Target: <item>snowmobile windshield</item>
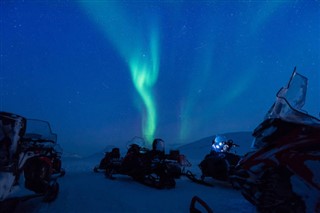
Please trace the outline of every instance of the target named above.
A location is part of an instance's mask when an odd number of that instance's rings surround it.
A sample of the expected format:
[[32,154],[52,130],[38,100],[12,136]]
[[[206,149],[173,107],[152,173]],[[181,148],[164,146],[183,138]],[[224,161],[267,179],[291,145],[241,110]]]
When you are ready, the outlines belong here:
[[165,144],[163,140],[161,139],[155,139],[153,142],[153,149],[154,151],[165,152]]
[[129,142],[128,140],[126,147],[127,145],[127,149],[129,149],[132,145],[136,145],[140,147],[141,149],[141,147],[145,147],[145,143],[146,144],[144,139],[140,137],[134,136],[136,137],[133,137]]
[[57,141],[57,134],[53,133],[52,133],[50,125],[48,122],[41,120],[31,119],[27,119],[26,129],[26,133],[25,134],[24,139],[28,140],[32,140],[40,142],[51,142],[56,143]]
[[[280,89],[276,96],[276,100],[275,102],[265,116],[264,123],[271,119],[279,119],[287,122],[312,126],[320,126],[320,120],[314,116],[310,115],[302,109],[305,103],[307,90],[308,80],[306,77],[298,73],[294,70],[292,75],[287,86]],[[255,138],[252,144],[252,148],[258,149],[265,146],[266,138],[276,132],[278,128],[275,126],[271,125],[261,129],[262,126],[260,125],[253,134],[254,134]]]
[[266,115],[265,119],[275,118],[279,118],[289,122],[304,124],[309,125],[320,125],[320,120],[314,116],[310,115],[302,109],[305,103],[307,89],[308,79],[302,75],[294,71],[287,86],[280,89],[278,93],[277,92],[277,97],[275,102],[270,109]]

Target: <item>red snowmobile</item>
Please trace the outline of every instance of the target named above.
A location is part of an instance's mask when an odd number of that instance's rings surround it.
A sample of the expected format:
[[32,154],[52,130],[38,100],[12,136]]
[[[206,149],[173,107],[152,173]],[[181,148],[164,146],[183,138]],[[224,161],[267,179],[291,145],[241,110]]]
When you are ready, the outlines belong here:
[[61,150],[57,149],[57,135],[51,132],[50,126],[48,122],[40,120],[27,119],[21,116],[15,114],[4,112],[0,112],[0,200],[0,211],[11,211],[7,208],[14,208],[11,204],[21,201],[37,197],[43,197],[43,202],[51,202],[57,197],[59,190],[59,185],[56,178],[64,175],[65,171],[61,167]]
[[305,212],[320,212],[320,120],[308,114],[302,108],[305,102],[308,79],[294,70],[294,71],[287,86],[280,89],[276,96],[276,100],[266,115],[264,120],[253,132],[254,140],[252,144],[253,151],[245,155],[240,161],[236,168],[234,174],[230,177],[234,186],[240,190],[246,199],[256,206],[258,212],[292,212],[296,213]]

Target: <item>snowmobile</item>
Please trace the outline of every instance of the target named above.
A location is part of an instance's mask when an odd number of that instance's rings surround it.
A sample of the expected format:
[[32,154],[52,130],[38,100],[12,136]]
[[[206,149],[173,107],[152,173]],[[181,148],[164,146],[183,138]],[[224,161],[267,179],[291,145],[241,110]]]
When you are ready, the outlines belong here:
[[143,139],[135,136],[127,145],[128,150],[124,157],[120,157],[119,148],[113,148],[112,152],[107,152],[105,156],[101,161],[99,165],[94,168],[94,172],[105,169],[106,178],[115,179],[114,175],[120,174],[121,175],[126,175],[131,177],[136,181],[149,186],[160,189],[165,188],[174,188],[176,183],[175,179],[180,177],[184,166],[187,166],[187,159],[176,150],[170,151],[169,155],[165,155],[164,142],[162,139],[154,139],[152,147],[152,150],[145,148]]
[[109,163],[112,161],[117,162],[115,161],[120,161],[120,149],[116,147],[114,148],[110,151],[105,152],[105,153],[104,157],[103,157],[98,165],[94,167],[93,171],[96,172],[105,172]]
[[230,182],[229,177],[235,167],[241,158],[242,157],[235,152],[234,148],[240,146],[232,141],[234,140],[228,139],[223,135],[217,135],[212,142],[211,149],[210,153],[205,156],[198,166],[201,170],[201,177],[197,178],[195,174],[188,170],[184,175],[192,181],[204,185],[209,186],[213,186],[213,184],[205,180],[206,177],[210,177],[217,181]]
[[210,154],[206,155],[199,165],[202,172],[201,179],[203,180],[207,177],[211,177],[214,179],[221,181],[229,181],[229,175],[232,171],[232,169],[236,166],[239,161],[241,157],[231,150],[235,147],[240,146],[236,144],[230,139],[228,140],[225,136],[221,135],[217,135],[212,143],[211,150]]
[[59,185],[56,178],[64,175],[65,171],[61,167],[61,151],[56,149],[57,141],[57,135],[51,132],[50,124],[45,121],[32,119],[28,119],[16,114],[5,112],[0,112],[0,211],[6,211],[8,207],[7,204],[13,201],[17,202],[27,200],[32,198],[41,197],[44,202],[51,202],[57,197],[59,190]]
[[256,206],[258,212],[290,212],[294,213],[307,212],[320,212],[320,172],[319,168],[320,156],[320,120],[302,109],[305,103],[307,89],[308,79],[304,76],[296,72],[295,68],[287,86],[280,89],[277,94],[275,102],[265,116],[263,122],[254,129],[253,133],[254,139],[252,143],[252,151],[246,154],[240,161],[230,179],[235,187],[241,190],[242,195],[250,202]]

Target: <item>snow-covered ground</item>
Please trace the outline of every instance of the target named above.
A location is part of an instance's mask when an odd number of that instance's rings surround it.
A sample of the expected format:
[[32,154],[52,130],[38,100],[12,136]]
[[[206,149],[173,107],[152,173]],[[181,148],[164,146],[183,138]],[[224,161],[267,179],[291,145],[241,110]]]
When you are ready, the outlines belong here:
[[[242,196],[239,191],[234,190],[228,183],[215,182],[211,177],[206,179],[215,185],[210,187],[194,183],[185,177],[178,178],[175,188],[162,190],[151,188],[133,181],[130,177],[117,175],[115,180],[106,179],[103,173],[93,173],[93,167],[100,161],[103,156],[103,151],[85,158],[78,158],[65,156],[63,159],[63,166],[66,170],[66,175],[59,179],[60,191],[58,198],[52,203],[42,203],[39,198],[19,204],[15,212],[50,212],[55,213],[59,212],[63,213],[92,212],[125,213],[157,212],[166,213],[185,213],[189,212],[189,207],[192,197],[196,195],[208,203],[215,213],[237,212],[238,213],[251,213],[255,212],[255,208],[247,201]],[[200,162],[209,151],[211,142],[214,137],[208,137],[190,144],[184,145],[179,147],[180,153],[185,154],[192,165],[189,169],[200,177],[200,172],[198,165]],[[252,139],[250,132],[240,132],[238,133],[223,134],[241,146],[237,150],[238,154],[243,154],[249,151]],[[120,147],[121,151],[125,153],[126,149]],[[167,153],[171,147],[166,147]]]

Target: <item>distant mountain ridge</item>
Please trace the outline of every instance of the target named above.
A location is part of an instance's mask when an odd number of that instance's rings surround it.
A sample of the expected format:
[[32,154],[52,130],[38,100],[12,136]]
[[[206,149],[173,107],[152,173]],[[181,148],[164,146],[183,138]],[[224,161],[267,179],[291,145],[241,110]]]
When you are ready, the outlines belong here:
[[[252,133],[243,131],[244,132],[233,132],[218,134],[206,137],[187,144],[166,144],[166,152],[168,152],[172,149],[179,149],[182,154],[186,154],[189,157],[198,153],[189,153],[191,150],[195,152],[199,151],[203,154],[208,153],[210,150],[211,143],[213,139],[214,139],[216,135],[225,135],[228,139],[232,139],[236,144],[240,145],[240,147],[236,149],[239,154],[243,154],[247,152],[250,148],[253,138]],[[89,154],[85,156],[82,156],[76,153],[72,153],[66,152],[63,153],[63,158],[67,159],[79,159],[96,157],[101,158],[105,152],[109,151],[117,145],[107,145],[106,147],[94,153]],[[120,147],[122,154],[126,154],[126,150],[123,150],[123,147]]]

